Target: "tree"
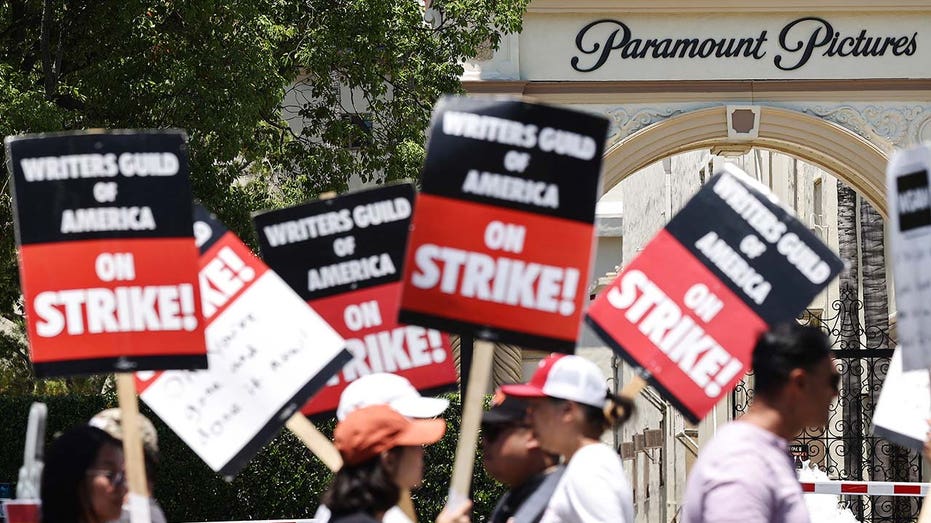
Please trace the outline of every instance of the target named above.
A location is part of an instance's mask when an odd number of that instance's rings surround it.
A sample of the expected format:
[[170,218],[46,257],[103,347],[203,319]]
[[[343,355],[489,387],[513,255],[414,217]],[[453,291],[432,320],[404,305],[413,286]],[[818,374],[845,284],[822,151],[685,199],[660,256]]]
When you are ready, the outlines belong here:
[[[87,128],[182,128],[188,130],[193,194],[248,242],[252,241],[251,210],[296,203],[328,190],[345,190],[353,174],[364,180],[417,179],[424,152],[424,132],[433,103],[441,93],[460,91],[461,63],[486,42],[496,48],[500,32],[518,31],[527,0],[452,0],[434,3],[434,24],[425,23],[422,7],[413,1],[373,0],[232,0],[68,2],[57,0],[12,0],[0,4],[0,131],[3,135]],[[22,314],[14,247],[9,176],[2,161],[0,213],[0,359],[12,361],[26,350],[22,346]],[[338,95],[340,84],[351,88],[373,121],[371,132],[361,127],[354,116],[362,106],[348,107]],[[301,121],[284,121],[281,110]]]

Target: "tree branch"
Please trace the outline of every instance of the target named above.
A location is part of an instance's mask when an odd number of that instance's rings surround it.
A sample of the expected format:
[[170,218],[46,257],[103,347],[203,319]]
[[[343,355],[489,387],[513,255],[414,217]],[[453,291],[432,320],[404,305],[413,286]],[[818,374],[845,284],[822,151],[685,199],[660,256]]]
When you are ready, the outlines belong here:
[[56,82],[55,73],[53,67],[50,49],[50,29],[52,14],[52,0],[44,0],[41,24],[40,43],[40,50],[42,57],[42,64],[44,79],[45,96],[47,100],[52,100],[54,94]]

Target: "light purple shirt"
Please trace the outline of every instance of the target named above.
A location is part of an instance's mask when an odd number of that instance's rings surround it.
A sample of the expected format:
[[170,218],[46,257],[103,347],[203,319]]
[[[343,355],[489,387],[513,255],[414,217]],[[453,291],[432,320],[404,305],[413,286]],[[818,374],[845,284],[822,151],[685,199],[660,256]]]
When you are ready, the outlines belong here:
[[702,449],[692,469],[687,483],[683,508],[683,523],[739,522],[744,523],[810,523],[808,512],[786,440],[762,428],[746,422],[735,421],[719,429],[713,440]]

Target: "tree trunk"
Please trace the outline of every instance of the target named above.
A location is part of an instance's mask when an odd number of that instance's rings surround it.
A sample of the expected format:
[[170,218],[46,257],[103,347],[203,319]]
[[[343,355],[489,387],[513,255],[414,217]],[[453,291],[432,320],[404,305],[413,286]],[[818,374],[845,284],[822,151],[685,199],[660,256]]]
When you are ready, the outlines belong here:
[[[878,212],[867,201],[860,201],[860,221],[864,306],[864,323],[867,349],[889,349],[888,297],[884,253],[884,223]],[[916,471],[911,471],[907,465],[911,459],[910,452],[885,440],[876,438],[873,442],[870,476],[873,481],[919,481]],[[874,516],[898,518],[907,517],[912,513],[912,500],[905,497],[878,497],[874,503]],[[869,376],[867,414],[872,416],[882,385],[885,380],[888,360],[884,358],[872,358]]]
[[[849,269],[840,275],[840,349],[860,349],[860,326],[858,300],[859,280],[857,226],[857,194],[851,189],[838,180],[837,192],[838,206],[838,243],[841,258],[849,264]],[[842,436],[844,440],[844,477],[853,480],[863,480],[862,467],[863,444],[862,387],[862,363],[861,359],[847,358],[841,369],[843,375],[840,402],[843,418],[841,426]]]

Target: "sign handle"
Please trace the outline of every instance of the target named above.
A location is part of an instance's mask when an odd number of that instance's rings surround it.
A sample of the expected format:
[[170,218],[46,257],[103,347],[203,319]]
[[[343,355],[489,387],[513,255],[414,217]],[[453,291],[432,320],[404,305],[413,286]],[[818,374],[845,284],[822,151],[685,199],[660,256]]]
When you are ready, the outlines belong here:
[[138,402],[133,374],[129,373],[117,373],[116,377],[119,407],[121,411],[121,419],[122,439],[129,494],[130,514],[132,523],[150,523],[149,496],[146,477]]
[[322,433],[301,413],[297,412],[288,419],[286,423],[286,427],[303,442],[306,447],[314,454],[332,471],[337,471],[342,465],[342,460],[337,450],[330,440]]
[[492,366],[494,351],[494,343],[483,340],[476,340],[474,344],[474,353],[467,386],[467,396],[462,399],[463,414],[461,420],[460,432],[447,507],[455,508],[468,499],[475,454],[478,441],[478,434],[483,407],[483,398],[488,386]]
[[625,385],[618,395],[631,399],[635,398],[646,388],[647,384],[646,380],[638,373],[635,373],[632,377]]

